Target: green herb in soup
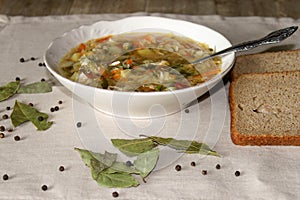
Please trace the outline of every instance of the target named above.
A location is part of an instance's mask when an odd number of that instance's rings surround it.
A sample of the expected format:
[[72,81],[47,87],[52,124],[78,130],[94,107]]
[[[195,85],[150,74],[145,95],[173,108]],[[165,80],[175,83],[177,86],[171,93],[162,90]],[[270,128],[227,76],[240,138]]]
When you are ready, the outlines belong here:
[[110,90],[148,92],[157,91],[171,91],[197,85],[210,79],[220,72],[221,58],[215,58],[196,65],[190,64],[194,61],[215,52],[206,44],[198,42],[186,37],[163,33],[124,33],[126,34],[111,35],[101,38],[93,39],[81,44],[67,52],[60,62],[60,73],[64,76],[76,82],[96,87]]

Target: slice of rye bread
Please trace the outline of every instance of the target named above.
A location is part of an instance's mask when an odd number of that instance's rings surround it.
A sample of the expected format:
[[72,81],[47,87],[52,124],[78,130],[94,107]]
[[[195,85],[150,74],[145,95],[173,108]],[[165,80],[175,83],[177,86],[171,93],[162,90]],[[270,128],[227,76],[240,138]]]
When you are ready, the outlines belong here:
[[258,74],[244,74],[231,83],[229,91],[230,99],[231,121],[231,136],[233,143],[240,145],[300,145],[300,71],[292,71],[290,72],[282,72]]
[[291,50],[274,52],[269,52],[253,54],[238,56],[232,71],[231,76],[232,80],[236,79],[236,78],[242,74],[251,73],[263,73],[274,72],[291,71],[300,70],[300,49],[295,50]]

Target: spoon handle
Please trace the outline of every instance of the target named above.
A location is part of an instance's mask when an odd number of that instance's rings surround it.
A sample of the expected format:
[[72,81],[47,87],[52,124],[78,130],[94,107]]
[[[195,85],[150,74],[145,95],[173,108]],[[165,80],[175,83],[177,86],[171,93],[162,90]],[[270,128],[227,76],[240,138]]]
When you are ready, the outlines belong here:
[[292,35],[298,28],[298,26],[293,26],[289,27],[272,32],[264,37],[260,39],[250,41],[241,43],[230,47],[215,53],[192,62],[192,64],[198,64],[214,57],[229,53],[234,52],[246,51],[262,45],[269,44],[278,43]]

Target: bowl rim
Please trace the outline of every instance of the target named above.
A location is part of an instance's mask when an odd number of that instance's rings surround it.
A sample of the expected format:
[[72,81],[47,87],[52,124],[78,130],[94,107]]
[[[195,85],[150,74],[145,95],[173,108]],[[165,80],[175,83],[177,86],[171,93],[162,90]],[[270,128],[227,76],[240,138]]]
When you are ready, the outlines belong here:
[[[158,96],[172,94],[178,94],[190,92],[197,90],[197,88],[208,87],[219,79],[222,79],[232,67],[235,61],[235,53],[233,52],[224,56],[233,56],[231,63],[220,73],[216,75],[212,78],[200,84],[194,86],[190,86],[186,88],[178,89],[170,91],[159,91],[147,92],[125,91],[111,90],[99,88],[73,81],[63,76],[57,72],[52,68],[48,62],[47,57],[48,54],[55,42],[80,29],[85,29],[90,27],[95,26],[99,23],[112,23],[119,22],[127,20],[133,20],[135,19],[142,20],[143,18],[159,20],[169,20],[175,22],[185,23],[195,25],[206,29],[213,32],[223,39],[231,45],[231,43],[225,36],[211,28],[206,26],[179,19],[174,19],[165,17],[147,16],[133,16],[115,20],[110,21],[106,20],[101,20],[91,24],[85,25],[81,25],[70,30],[65,32],[61,35],[52,40],[52,41],[48,46],[44,54],[43,55],[43,59],[46,65],[46,67],[58,80],[58,77],[63,79],[64,81],[69,83],[74,86],[86,87],[90,89],[94,89],[94,90],[103,92],[109,94],[114,94],[116,93],[132,95],[133,94],[139,96]],[[184,36],[187,37],[189,36]]]

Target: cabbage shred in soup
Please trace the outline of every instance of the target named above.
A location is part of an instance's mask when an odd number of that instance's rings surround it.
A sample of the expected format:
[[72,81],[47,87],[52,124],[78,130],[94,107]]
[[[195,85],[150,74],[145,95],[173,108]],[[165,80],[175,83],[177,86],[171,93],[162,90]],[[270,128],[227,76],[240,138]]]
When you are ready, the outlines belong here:
[[111,35],[101,38],[93,39],[81,44],[67,52],[60,62],[60,73],[64,76],[76,82],[96,87],[110,90],[148,92],[157,91],[170,91],[190,87],[205,82],[221,72],[221,58],[215,58],[196,65],[190,63],[194,61],[213,53],[215,51],[206,44],[195,41],[189,38],[165,33],[123,33],[125,34]]

